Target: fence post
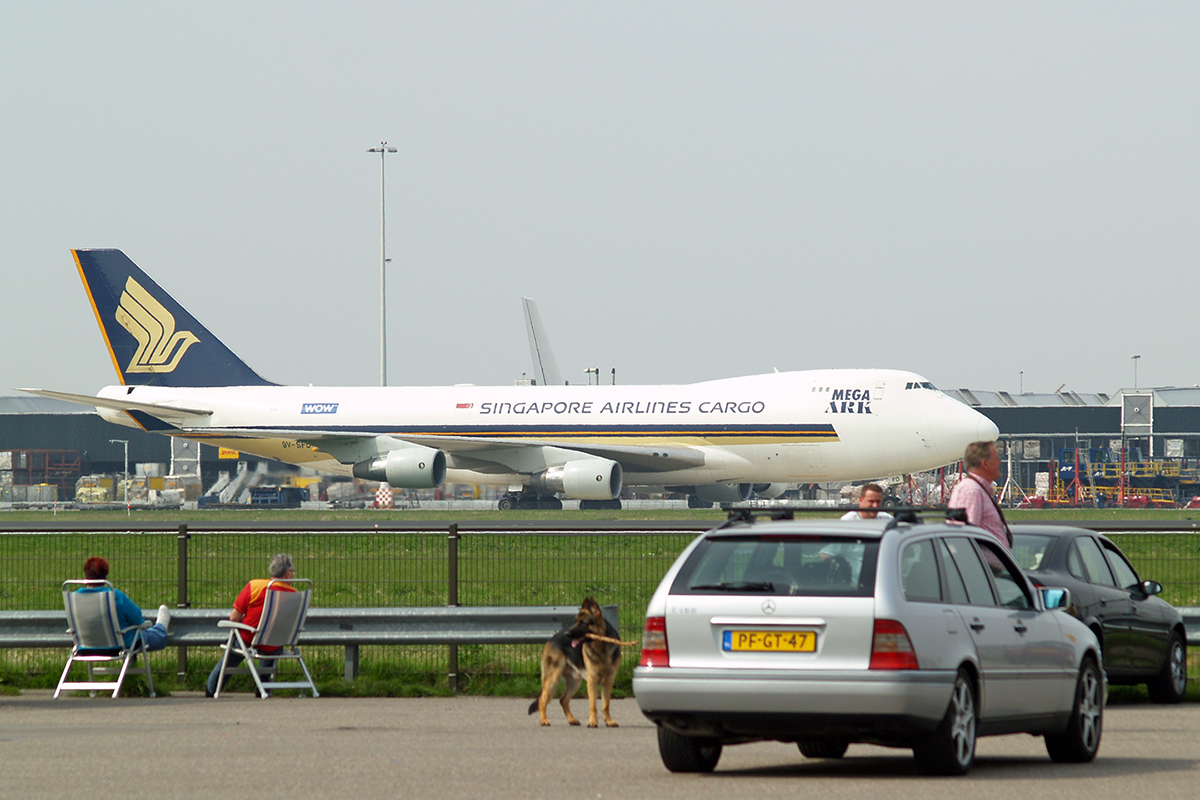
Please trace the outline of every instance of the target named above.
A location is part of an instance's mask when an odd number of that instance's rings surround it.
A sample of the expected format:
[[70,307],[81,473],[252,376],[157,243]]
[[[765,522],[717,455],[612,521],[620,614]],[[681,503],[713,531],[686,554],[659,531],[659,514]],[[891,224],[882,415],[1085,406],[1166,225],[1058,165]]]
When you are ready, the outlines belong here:
[[[185,608],[189,607],[187,588],[188,569],[187,560],[189,535],[186,523],[180,523],[177,538],[177,608]],[[181,685],[185,682],[187,671],[187,647],[180,645],[177,649],[177,683]]]
[[[459,540],[458,527],[455,522],[449,525],[448,536],[448,607],[455,607],[459,606],[458,597],[458,544]],[[457,692],[458,662],[458,644],[450,644],[449,649],[449,672],[448,676],[449,686],[453,692]]]

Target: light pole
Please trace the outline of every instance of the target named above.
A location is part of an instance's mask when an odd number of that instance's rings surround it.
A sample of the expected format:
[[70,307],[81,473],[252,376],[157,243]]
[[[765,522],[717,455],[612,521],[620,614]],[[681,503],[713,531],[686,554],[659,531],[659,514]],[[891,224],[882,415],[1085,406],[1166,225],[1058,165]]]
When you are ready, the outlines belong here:
[[124,487],[124,498],[127,508],[127,515],[130,515],[130,510],[128,494],[128,440],[109,439],[109,443],[121,443],[124,447],[124,471],[123,475],[124,479],[123,483]]
[[372,153],[379,153],[381,157],[381,288],[380,292],[381,312],[381,386],[387,386],[386,319],[386,246],[385,207],[385,157],[387,153],[397,153],[397,148],[388,146],[386,141],[382,141],[379,147],[370,148],[367,152]]
[[1134,383],[1133,387],[1136,391],[1138,385],[1137,370],[1138,361],[1141,356],[1139,355],[1134,355],[1130,357],[1133,361],[1134,367]]

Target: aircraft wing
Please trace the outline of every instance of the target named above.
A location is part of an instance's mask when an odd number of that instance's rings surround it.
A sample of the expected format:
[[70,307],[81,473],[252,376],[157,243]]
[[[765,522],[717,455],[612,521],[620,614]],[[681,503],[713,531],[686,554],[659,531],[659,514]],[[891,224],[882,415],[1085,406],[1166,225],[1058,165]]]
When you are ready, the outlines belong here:
[[384,454],[389,450],[408,445],[417,445],[441,450],[451,457],[455,467],[486,472],[510,471],[508,464],[514,451],[522,449],[549,448],[617,461],[624,470],[638,472],[666,472],[703,466],[706,458],[700,450],[684,446],[595,444],[568,440],[455,436],[449,435],[387,436],[365,433],[357,435],[341,431],[315,432],[311,430],[271,429],[223,429],[208,427],[182,428],[182,434],[194,433],[215,436],[287,439],[303,442],[325,452],[344,463],[352,463]]
[[162,404],[143,403],[116,398],[110,398],[30,388],[23,388],[18,391],[93,407],[113,410],[142,412],[165,421],[174,421],[178,422],[199,416],[210,416],[214,413],[211,409]]
[[[398,447],[410,444],[440,449],[452,458],[456,467],[484,472],[498,472],[510,469],[506,463],[514,450],[534,448],[553,448],[616,461],[624,470],[638,472],[666,472],[704,466],[704,453],[686,446],[654,446],[622,445],[541,439],[425,435],[421,436],[382,437],[394,441]],[[290,439],[312,445],[346,464],[373,457],[388,449],[377,444],[378,435],[371,433],[354,434],[342,431],[315,432],[310,430],[222,428],[190,425],[197,416],[212,416],[213,410],[204,408],[152,403],[29,388],[23,392],[93,407],[131,413],[147,430],[163,430],[163,425],[154,425],[150,417],[176,429],[181,434],[198,434],[207,437],[229,436],[233,438]]]
[[405,437],[404,441],[439,449],[455,457],[457,464],[466,458],[488,461],[488,451],[524,447],[549,447],[577,452],[618,462],[623,470],[637,472],[665,472],[700,467],[705,464],[705,456],[700,450],[684,446],[652,446],[597,444],[569,441],[518,439],[483,439],[459,437]]

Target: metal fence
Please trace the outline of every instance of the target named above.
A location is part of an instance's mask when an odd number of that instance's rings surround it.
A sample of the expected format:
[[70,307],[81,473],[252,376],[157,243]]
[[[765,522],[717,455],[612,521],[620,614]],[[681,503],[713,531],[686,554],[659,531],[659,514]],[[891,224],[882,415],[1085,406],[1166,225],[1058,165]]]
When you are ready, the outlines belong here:
[[[110,580],[144,607],[229,608],[236,593],[250,578],[265,577],[269,556],[283,551],[292,554],[299,575],[315,581],[314,604],[327,607],[573,605],[591,594],[601,603],[619,605],[623,639],[639,640],[645,607],[663,574],[688,542],[711,525],[703,522],[605,523],[378,523],[358,522],[37,523],[0,524],[0,609],[61,609],[61,581],[80,577],[84,559],[97,554],[111,562]],[[1165,585],[1164,599],[1177,606],[1200,606],[1200,537],[1191,532],[1193,523],[1136,525],[1125,521],[1118,532],[1111,523],[1072,523],[1103,530],[1127,553],[1140,574]],[[461,673],[537,674],[537,646],[465,647],[460,658]],[[368,670],[373,659],[433,677],[445,675],[446,647],[378,648],[364,650],[363,669]],[[315,652],[312,659],[334,676],[341,670],[341,651]],[[186,652],[177,653],[179,677],[188,672]],[[213,654],[196,653],[193,658],[207,663]],[[0,660],[25,657],[1,652]]]
[[[265,577],[270,556],[284,551],[292,556],[299,575],[314,580],[314,604],[326,607],[371,607],[577,605],[589,594],[604,604],[620,606],[623,639],[640,639],[643,612],[655,587],[676,556],[708,524],[684,525],[649,530],[639,525],[599,530],[591,526],[519,524],[451,525],[446,524],[302,523],[106,525],[0,526],[0,609],[59,609],[62,580],[81,577],[83,560],[97,554],[110,561],[110,580],[146,609],[165,603],[172,607],[227,609],[248,578]],[[540,645],[472,645],[459,648],[459,674],[537,674]],[[373,661],[441,681],[446,675],[447,647],[378,647],[364,648],[362,669],[369,672]],[[321,673],[338,674],[343,654],[337,648],[317,648],[309,659]],[[189,672],[187,652],[176,655],[180,680]],[[203,653],[192,653],[192,663],[216,657]],[[29,656],[0,653],[0,659]]]

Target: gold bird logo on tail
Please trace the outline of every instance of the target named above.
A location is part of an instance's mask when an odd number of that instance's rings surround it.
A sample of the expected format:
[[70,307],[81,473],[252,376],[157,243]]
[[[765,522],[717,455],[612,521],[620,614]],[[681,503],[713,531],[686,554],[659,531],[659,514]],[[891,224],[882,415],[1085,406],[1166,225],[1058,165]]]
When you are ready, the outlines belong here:
[[175,332],[175,317],[131,277],[127,281],[115,314],[116,319],[138,342],[138,347],[125,371],[129,373],[168,373],[173,371],[188,348],[200,340],[190,331]]

